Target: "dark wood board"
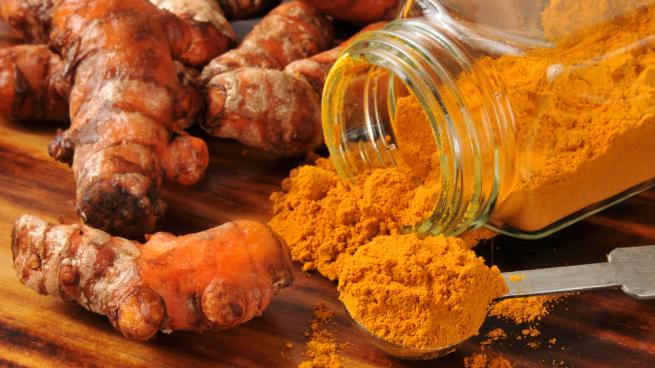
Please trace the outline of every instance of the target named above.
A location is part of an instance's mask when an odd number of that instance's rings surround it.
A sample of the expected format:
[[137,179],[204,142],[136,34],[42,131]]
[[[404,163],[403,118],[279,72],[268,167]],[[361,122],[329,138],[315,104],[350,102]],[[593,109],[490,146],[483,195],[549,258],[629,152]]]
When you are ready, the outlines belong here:
[[[311,319],[311,306],[324,300],[336,313],[334,328],[343,347],[340,354],[346,367],[461,367],[463,357],[479,350],[479,338],[473,339],[458,351],[442,359],[424,362],[404,362],[392,359],[374,348],[349,325],[336,298],[335,285],[316,274],[299,274],[293,286],[281,292],[263,316],[233,330],[207,333],[178,332],[143,343],[128,341],[115,332],[106,319],[76,306],[38,295],[18,282],[11,265],[10,232],[14,220],[23,213],[33,213],[54,221],[77,221],[73,203],[74,185],[70,169],[48,158],[46,146],[57,127],[44,124],[19,124],[0,121],[0,287],[0,366],[61,367],[294,367],[303,359],[305,332]],[[514,362],[526,367],[553,366],[553,362],[576,367],[655,367],[655,301],[638,301],[612,290],[586,293],[572,297],[556,308],[553,315],[540,322],[541,348],[532,349],[514,338],[524,328],[489,318],[481,332],[502,326],[510,336],[505,342],[493,344],[493,350]],[[278,189],[280,182],[298,162],[274,158],[264,153],[248,150],[236,143],[208,138],[212,154],[209,172],[205,180],[194,188],[168,187],[163,195],[170,207],[163,229],[177,233],[198,231],[236,218],[247,218],[265,221],[270,217],[268,195]],[[531,268],[602,261],[608,251],[617,246],[655,244],[655,191],[649,191],[541,241],[525,241],[501,237],[480,245],[477,251],[506,271]],[[554,337],[558,342],[550,348],[547,341]],[[290,341],[294,348],[285,347]]]

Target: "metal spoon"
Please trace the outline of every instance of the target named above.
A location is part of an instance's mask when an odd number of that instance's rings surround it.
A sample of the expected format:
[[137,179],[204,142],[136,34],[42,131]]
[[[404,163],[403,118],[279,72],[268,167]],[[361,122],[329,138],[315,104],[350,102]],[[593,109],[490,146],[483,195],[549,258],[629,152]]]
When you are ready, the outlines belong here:
[[[521,297],[620,287],[626,294],[639,299],[655,299],[655,245],[649,246],[618,248],[609,253],[607,263],[601,263],[502,273],[510,292],[501,298]],[[414,348],[401,346],[391,343],[380,338],[369,331],[352,317],[346,308],[346,316],[356,328],[364,333],[371,343],[388,354],[397,358],[417,360],[433,359],[455,351],[458,346],[465,341],[445,347]]]

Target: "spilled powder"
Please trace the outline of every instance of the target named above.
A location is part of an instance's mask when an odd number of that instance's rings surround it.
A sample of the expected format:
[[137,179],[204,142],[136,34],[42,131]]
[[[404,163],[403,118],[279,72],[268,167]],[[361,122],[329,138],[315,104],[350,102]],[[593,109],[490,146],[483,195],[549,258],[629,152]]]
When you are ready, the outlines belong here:
[[399,98],[394,122],[399,147],[396,167],[372,170],[351,180],[341,179],[328,159],[319,159],[315,165],[304,166],[293,170],[288,178],[282,182],[282,192],[272,194],[273,216],[269,224],[286,242],[290,247],[293,259],[303,262],[303,270],[315,269],[331,280],[336,280],[344,264],[358,248],[378,236],[398,234],[402,228],[417,225],[430,216],[436,204],[440,189],[440,174],[437,149],[426,114],[413,96]]
[[523,274],[515,274],[511,276],[510,275],[509,281],[512,282],[520,282],[524,280],[525,279],[525,275]]
[[[330,280],[336,280],[344,265],[358,249],[378,236],[399,234],[402,226],[417,219],[432,209],[438,190],[438,184],[416,180],[400,167],[374,170],[351,180],[341,179],[328,159],[320,159],[313,165],[308,165],[292,170],[290,176],[282,182],[282,191],[271,195],[274,215],[269,224],[289,245],[293,259],[303,263],[303,270],[307,271],[315,269]],[[495,233],[482,229],[461,235],[467,247],[473,247],[479,240],[492,237]]]
[[477,353],[463,359],[465,368],[511,368],[512,364],[506,359],[502,357],[498,356],[491,356],[481,353]]
[[518,324],[523,323],[537,321],[548,315],[552,309],[556,304],[564,299],[567,295],[551,295],[549,296],[539,296],[520,298],[512,298],[502,300],[493,304],[490,309],[490,315],[512,321]]
[[530,336],[531,337],[535,337],[540,335],[541,333],[536,327],[532,326],[529,326],[531,327],[522,330],[521,333],[524,337]]
[[483,350],[494,342],[501,340],[505,340],[507,338],[507,334],[506,333],[503,329],[499,328],[495,328],[488,332],[485,336],[485,337],[480,343],[481,350]]
[[342,368],[343,366],[337,353],[338,347],[335,334],[329,330],[329,325],[332,321],[333,315],[332,311],[322,302],[314,306],[313,315],[313,319],[310,323],[309,330],[304,334],[309,338],[304,355],[308,358],[297,366],[300,368]]
[[420,238],[414,234],[379,236],[360,248],[344,267],[339,279],[340,298],[353,318],[375,335],[399,346],[412,347],[445,347],[458,343],[476,334],[484,321],[491,301],[507,292],[507,288],[497,267],[487,267],[482,259],[465,247],[461,239],[439,236]]

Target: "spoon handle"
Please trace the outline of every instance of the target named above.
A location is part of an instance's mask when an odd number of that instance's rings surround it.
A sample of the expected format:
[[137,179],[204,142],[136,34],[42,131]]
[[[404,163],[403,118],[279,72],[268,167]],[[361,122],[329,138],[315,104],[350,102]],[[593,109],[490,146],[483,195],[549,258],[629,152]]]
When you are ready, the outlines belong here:
[[607,288],[621,287],[624,292],[636,298],[643,299],[655,299],[655,245],[647,246],[617,248],[609,254],[607,263],[600,263],[503,273],[510,292],[503,297],[518,297]]
[[510,291],[503,298],[531,296],[588,290],[618,287],[622,285],[617,280],[615,269],[613,265],[609,263],[597,263],[592,264],[541,269],[513,272],[508,272],[502,274]]

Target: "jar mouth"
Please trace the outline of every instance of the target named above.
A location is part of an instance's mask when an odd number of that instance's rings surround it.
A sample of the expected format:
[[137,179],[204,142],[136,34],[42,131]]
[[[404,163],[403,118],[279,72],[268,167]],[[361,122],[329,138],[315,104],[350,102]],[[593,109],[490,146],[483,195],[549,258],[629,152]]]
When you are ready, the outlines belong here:
[[[326,142],[336,169],[342,177],[353,177],[372,169],[398,166],[398,156],[402,146],[393,127],[398,99],[413,94],[426,115],[439,157],[440,191],[432,212],[421,222],[407,225],[403,230],[434,234],[455,235],[484,224],[498,197],[498,182],[506,168],[498,164],[507,149],[498,150],[497,140],[508,138],[508,134],[494,134],[497,130],[489,125],[501,126],[498,121],[509,115],[494,97],[489,83],[469,83],[470,90],[467,97],[457,81],[474,73],[474,59],[457,48],[456,42],[434,31],[434,27],[424,19],[396,20],[380,30],[367,33],[345,50],[329,74],[324,91],[322,117]],[[475,99],[478,105],[472,108]]]

